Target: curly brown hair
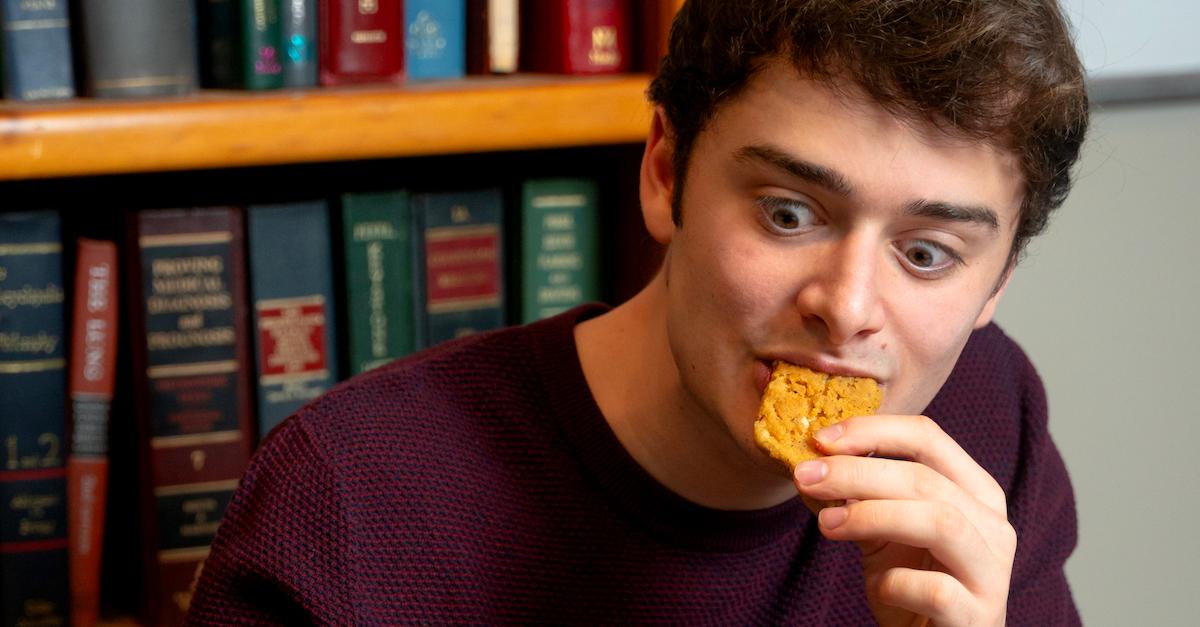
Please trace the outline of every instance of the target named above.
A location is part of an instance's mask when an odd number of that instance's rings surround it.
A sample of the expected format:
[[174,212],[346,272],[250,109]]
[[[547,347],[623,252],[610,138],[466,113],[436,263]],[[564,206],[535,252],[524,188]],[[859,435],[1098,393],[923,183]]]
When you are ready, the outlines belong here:
[[1018,155],[1026,186],[1009,263],[1015,263],[1029,240],[1044,230],[1051,211],[1063,203],[1071,185],[1071,172],[1086,133],[1089,107],[1083,70],[1072,41],[1067,20],[1054,0],[688,0],[672,23],[668,51],[649,90],[650,100],[663,108],[674,144],[675,187],[674,220],[680,223],[680,201],[692,145],[720,104],[737,95],[764,61],[781,56],[810,77],[832,83],[837,78],[848,77],[891,114],[956,136],[994,143]]

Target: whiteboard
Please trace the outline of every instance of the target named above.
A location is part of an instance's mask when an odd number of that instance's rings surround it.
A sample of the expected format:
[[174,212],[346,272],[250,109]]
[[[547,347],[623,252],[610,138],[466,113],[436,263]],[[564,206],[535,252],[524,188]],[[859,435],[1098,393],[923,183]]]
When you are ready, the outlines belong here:
[[1200,0],[1061,0],[1062,7],[1072,23],[1083,63],[1092,79],[1119,78],[1200,72]]

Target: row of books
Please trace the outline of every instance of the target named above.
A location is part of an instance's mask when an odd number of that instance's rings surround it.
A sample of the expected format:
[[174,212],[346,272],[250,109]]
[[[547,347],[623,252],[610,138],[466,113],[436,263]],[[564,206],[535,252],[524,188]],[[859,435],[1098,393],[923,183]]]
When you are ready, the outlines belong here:
[[[155,624],[178,624],[225,508],[258,440],[287,416],[343,379],[430,345],[515,322],[532,321],[599,297],[597,184],[588,179],[536,179],[521,184],[521,207],[507,218],[501,189],[427,193],[399,191],[343,194],[338,200],[235,207],[142,210],[129,213],[125,243],[81,239],[64,250],[62,216],[53,210],[0,213],[0,435],[5,445],[0,452],[0,590],[3,624],[65,624],[94,625],[99,604],[100,549],[103,540],[110,402],[114,395],[116,353],[127,351],[132,374],[128,395],[138,418],[137,443],[147,617]],[[64,263],[76,258],[74,277],[64,277]],[[119,316],[130,339],[116,342]]]
[[583,74],[653,71],[662,50],[667,24],[680,0],[639,0],[635,14],[631,0],[435,0],[128,0],[118,3],[101,0],[29,0],[0,0],[5,98],[27,100],[73,98],[78,92],[98,97],[142,97],[188,93],[200,85],[213,88],[259,90],[336,84],[458,78],[470,74],[505,74],[519,71]]

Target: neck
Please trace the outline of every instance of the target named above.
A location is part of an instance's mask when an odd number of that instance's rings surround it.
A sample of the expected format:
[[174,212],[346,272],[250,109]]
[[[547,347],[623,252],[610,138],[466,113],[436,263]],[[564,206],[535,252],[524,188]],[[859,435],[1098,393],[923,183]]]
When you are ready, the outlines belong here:
[[666,285],[661,273],[639,295],[606,314],[579,324],[575,332],[580,361],[589,387],[610,427],[631,456],[660,483],[692,502],[715,509],[736,510],[763,509],[796,497],[796,489],[786,477],[770,472],[738,446],[717,416],[709,415],[682,385],[670,346],[666,325]]

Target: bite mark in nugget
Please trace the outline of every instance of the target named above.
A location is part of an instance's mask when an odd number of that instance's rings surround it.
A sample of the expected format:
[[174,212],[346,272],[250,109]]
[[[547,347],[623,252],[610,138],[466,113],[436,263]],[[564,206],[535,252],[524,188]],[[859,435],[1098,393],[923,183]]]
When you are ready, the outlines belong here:
[[822,456],[811,436],[822,428],[852,417],[875,414],[882,401],[882,392],[874,379],[830,375],[777,360],[762,399],[755,426],[755,438],[759,447],[787,466],[790,473],[801,462]]

